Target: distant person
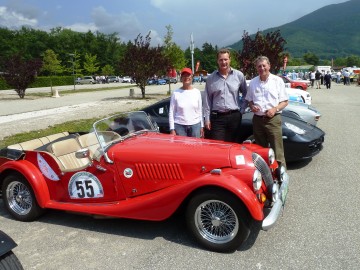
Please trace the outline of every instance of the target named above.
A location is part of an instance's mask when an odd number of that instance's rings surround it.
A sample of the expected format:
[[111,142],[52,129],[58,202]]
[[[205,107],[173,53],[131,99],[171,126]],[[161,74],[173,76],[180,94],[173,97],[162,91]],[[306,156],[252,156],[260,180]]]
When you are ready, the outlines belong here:
[[321,85],[320,83],[321,77],[321,73],[318,69],[315,73],[315,81],[316,89],[321,89]]
[[291,74],[291,78],[292,80],[296,80],[298,77],[297,73],[296,73],[294,69]]
[[339,70],[336,74],[336,81],[338,85],[341,81],[341,73]]
[[178,89],[175,90],[171,96],[169,112],[169,118],[170,134],[175,135],[185,136],[192,137],[197,137],[199,138],[204,136],[203,121],[203,117],[202,110],[203,112],[201,94],[198,89],[193,87],[192,80],[192,70],[189,68],[184,68],[181,72],[180,78],[183,85]]
[[315,72],[313,71],[311,71],[309,77],[310,77],[311,87],[313,88],[314,87],[315,77]]
[[211,139],[233,142],[237,142],[241,124],[242,116],[247,106],[247,102],[244,98],[239,101],[240,93],[245,98],[247,91],[246,80],[244,74],[240,71],[230,67],[231,61],[230,51],[227,49],[222,49],[218,51],[217,58],[218,70],[214,71],[206,80],[204,104],[205,128],[209,131]]
[[326,86],[326,89],[330,89],[331,87],[331,83],[332,77],[329,70],[328,72],[327,70],[327,72],[324,77],[324,81]]
[[270,73],[270,60],[265,56],[258,56],[254,63],[259,75],[251,80],[249,86],[246,99],[249,103],[250,108],[254,115],[252,121],[254,138],[256,143],[264,147],[270,146],[275,151],[275,156],[277,161],[286,168],[283,144],[281,112],[288,104],[288,95],[283,80],[279,77]]
[[344,80],[344,85],[350,85],[350,72],[346,69],[343,74]]

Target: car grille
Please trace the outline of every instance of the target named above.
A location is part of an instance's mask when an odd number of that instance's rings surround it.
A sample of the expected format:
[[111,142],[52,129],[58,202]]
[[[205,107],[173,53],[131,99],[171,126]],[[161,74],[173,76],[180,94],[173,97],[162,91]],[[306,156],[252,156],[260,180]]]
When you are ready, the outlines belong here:
[[137,163],[135,166],[139,175],[139,178],[145,180],[162,180],[171,179],[179,180],[184,179],[184,175],[183,174],[179,164],[175,164],[171,163],[171,164],[141,163]]
[[270,194],[272,192],[272,188],[273,182],[272,174],[268,165],[265,161],[259,154],[255,153],[253,153],[252,156],[253,162],[255,166],[260,172],[267,188]]

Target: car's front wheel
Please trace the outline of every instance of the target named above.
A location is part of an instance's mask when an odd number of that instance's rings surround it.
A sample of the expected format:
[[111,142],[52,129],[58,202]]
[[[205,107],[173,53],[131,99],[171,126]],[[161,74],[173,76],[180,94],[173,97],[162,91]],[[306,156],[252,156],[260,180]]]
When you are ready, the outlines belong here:
[[186,215],[187,219],[187,224],[191,233],[192,233],[199,243],[207,249],[218,252],[233,252],[244,242],[250,233],[249,224],[249,216],[241,201],[230,193],[222,190],[214,190],[200,193],[193,197],[189,202]]
[[21,221],[32,221],[39,217],[43,213],[43,209],[39,206],[37,202],[33,191],[31,187],[24,177],[16,172],[5,177],[2,187],[2,194],[4,202],[5,207],[14,218]]

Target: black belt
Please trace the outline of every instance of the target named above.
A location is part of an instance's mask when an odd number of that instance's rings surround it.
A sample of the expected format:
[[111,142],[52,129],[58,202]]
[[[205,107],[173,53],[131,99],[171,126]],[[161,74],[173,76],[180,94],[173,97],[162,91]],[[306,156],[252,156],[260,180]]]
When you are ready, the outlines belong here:
[[212,111],[211,114],[216,115],[228,115],[239,112],[239,110],[231,110],[227,111],[223,111],[225,112],[219,111]]
[[270,119],[278,115],[280,115],[280,113],[276,113],[273,117],[269,117],[266,115],[257,115],[255,114],[253,115],[259,118],[268,119]]

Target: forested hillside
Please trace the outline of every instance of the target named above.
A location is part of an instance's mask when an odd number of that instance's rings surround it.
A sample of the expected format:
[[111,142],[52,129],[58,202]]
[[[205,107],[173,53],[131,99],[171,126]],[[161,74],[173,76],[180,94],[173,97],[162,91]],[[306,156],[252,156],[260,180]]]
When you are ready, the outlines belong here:
[[[360,55],[360,0],[352,0],[339,4],[332,4],[319,9],[290,23],[277,27],[263,30],[264,33],[280,30],[282,37],[288,42],[285,46],[287,51],[294,57],[301,57],[306,53],[310,52],[315,54],[321,59],[328,59],[340,57],[346,57],[350,55]],[[242,46],[242,41],[241,40],[229,46],[239,51]]]

